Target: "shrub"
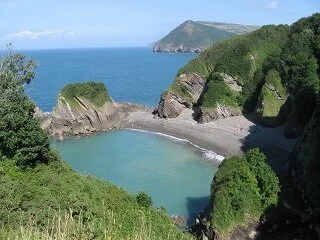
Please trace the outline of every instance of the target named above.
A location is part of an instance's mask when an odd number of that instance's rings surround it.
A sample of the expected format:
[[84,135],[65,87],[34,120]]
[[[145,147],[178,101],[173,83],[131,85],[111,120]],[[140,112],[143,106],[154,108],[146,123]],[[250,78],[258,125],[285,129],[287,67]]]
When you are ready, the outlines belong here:
[[266,208],[273,204],[277,204],[278,198],[277,196],[280,190],[278,178],[267,163],[265,155],[257,149],[248,151],[243,157],[233,157],[225,160],[219,167],[212,182],[211,195],[211,199],[213,206],[212,218],[211,223],[214,228],[220,231],[223,235],[227,235],[235,226],[244,224],[246,220],[245,215],[247,213],[253,218],[257,219],[262,215]]
[[153,203],[152,199],[148,194],[143,191],[141,191],[137,194],[136,199],[137,203],[141,206],[146,207],[144,208],[148,208],[152,207]]
[[68,102],[69,103],[74,104],[77,106],[79,105],[75,99],[77,97],[81,97],[86,99],[90,101],[99,107],[103,106],[106,102],[112,102],[112,101],[104,84],[100,82],[85,82],[81,83],[76,83],[70,84],[66,86],[62,89],[61,94]]

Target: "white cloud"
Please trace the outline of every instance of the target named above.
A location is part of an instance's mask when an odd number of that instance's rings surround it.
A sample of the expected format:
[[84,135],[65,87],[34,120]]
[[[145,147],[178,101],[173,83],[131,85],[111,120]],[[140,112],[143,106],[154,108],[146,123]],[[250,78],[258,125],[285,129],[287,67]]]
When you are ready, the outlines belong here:
[[269,9],[273,10],[277,9],[279,4],[278,1],[271,1],[267,3],[265,7]]
[[15,39],[23,39],[36,40],[42,38],[64,37],[71,37],[75,35],[75,33],[73,32],[51,31],[53,30],[39,31],[37,32],[33,31],[25,30],[18,32],[9,34],[4,38]]

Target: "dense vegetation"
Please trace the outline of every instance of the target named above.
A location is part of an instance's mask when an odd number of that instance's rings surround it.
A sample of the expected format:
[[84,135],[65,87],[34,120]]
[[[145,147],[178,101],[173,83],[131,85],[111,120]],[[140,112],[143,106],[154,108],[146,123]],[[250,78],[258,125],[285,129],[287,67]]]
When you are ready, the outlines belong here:
[[[245,111],[252,111],[257,97],[256,93],[259,89],[263,77],[262,70],[263,65],[269,55],[277,55],[286,42],[286,39],[289,31],[289,27],[283,25],[275,26],[269,25],[271,26],[264,26],[258,30],[243,36],[238,36],[215,45],[205,51],[196,58],[190,62],[178,72],[178,75],[191,72],[198,72],[207,79],[213,72],[221,73],[225,73],[235,77],[239,84],[243,86],[243,90],[237,100],[237,105],[244,108]],[[204,97],[204,102],[201,104],[206,104],[210,97]],[[209,87],[207,92],[211,92]]]
[[5,234],[9,234],[20,229],[20,227],[30,227],[30,223],[38,232],[55,226],[47,226],[47,222],[54,221],[54,218],[60,218],[63,222],[66,215],[71,214],[75,224],[81,220],[81,226],[71,226],[77,231],[75,239],[90,239],[94,238],[103,239],[111,238],[112,239],[125,239],[133,237],[144,224],[148,227],[149,234],[154,239],[172,239],[168,236],[188,239],[188,237],[183,235],[179,230],[174,227],[166,212],[154,209],[137,202],[135,197],[130,195],[122,189],[109,183],[103,182],[91,177],[82,176],[77,173],[60,161],[48,165],[44,164],[40,164],[32,168],[28,168],[24,170],[14,165],[11,160],[0,161],[0,228],[0,238],[5,239]]
[[203,98],[203,102],[202,106],[206,108],[215,108],[217,103],[218,103],[230,106],[237,106],[237,95],[238,93],[231,90],[224,81],[222,76],[218,73],[212,73],[208,78],[207,83],[208,81],[207,85],[208,91],[207,89],[206,93]]
[[84,82],[82,83],[77,83],[69,84],[63,88],[61,92],[61,96],[65,98],[65,100],[69,103],[77,106],[78,105],[77,101],[77,97],[84,98],[88,100],[94,104],[99,107],[103,106],[106,102],[112,102],[112,101],[104,84],[100,82]]
[[219,42],[223,40],[231,37],[235,35],[235,33],[230,32],[211,26],[189,20],[180,25],[159,41],[156,43],[161,45],[178,46],[183,45],[187,48],[191,49],[192,48],[204,48],[210,46],[211,44]]
[[[129,194],[122,189],[109,183],[103,182],[91,177],[82,176],[75,172],[64,163],[57,154],[51,150],[48,137],[41,129],[38,120],[33,117],[34,111],[34,105],[25,94],[23,85],[29,83],[34,76],[34,69],[35,65],[32,61],[26,62],[22,55],[14,55],[10,54],[0,60],[0,176],[0,239],[138,239],[187,239],[191,237],[184,234],[174,226],[166,212],[151,208],[152,200],[145,194],[140,194],[136,197]],[[93,97],[90,93],[96,87],[104,93],[105,89],[100,84],[90,83],[83,85],[74,85],[67,91],[67,96],[71,96],[74,87],[90,86],[84,91],[85,96]]]
[[[255,113],[262,123],[273,126],[279,125],[285,121],[289,122],[286,132],[288,136],[298,136],[302,131],[304,126],[311,118],[315,105],[316,95],[319,91],[320,32],[319,28],[320,22],[320,14],[316,13],[310,17],[301,19],[291,26],[281,25],[276,26],[272,25],[262,27],[258,30],[248,34],[235,37],[214,45],[202,53],[198,57],[191,61],[178,72],[177,77],[184,73],[198,72],[208,80],[203,95],[196,106],[210,107],[214,108],[216,105],[215,101],[234,107],[234,104],[245,113]],[[214,73],[223,73],[234,77],[242,87],[242,92],[236,96],[227,91],[224,84],[210,81]],[[183,98],[184,91],[179,91],[181,84],[176,80],[166,93],[173,92]]]
[[256,219],[260,217],[267,207],[278,203],[278,194],[280,190],[278,178],[266,161],[266,157],[257,148],[249,151],[242,157],[234,157],[224,160],[219,167],[212,182],[212,200],[213,209],[211,225],[223,235],[227,235],[235,226],[244,224],[246,222],[246,218],[245,214],[249,214],[251,218]]
[[30,61],[24,63],[24,57],[18,54],[7,57],[0,61],[0,145],[0,160],[6,158],[10,158],[17,164],[21,166],[33,165],[44,162],[49,163],[54,157],[51,152],[48,137],[42,129],[41,131],[38,121],[33,116],[35,106],[24,93],[23,85],[29,83],[34,76],[33,70],[35,66],[34,62]]

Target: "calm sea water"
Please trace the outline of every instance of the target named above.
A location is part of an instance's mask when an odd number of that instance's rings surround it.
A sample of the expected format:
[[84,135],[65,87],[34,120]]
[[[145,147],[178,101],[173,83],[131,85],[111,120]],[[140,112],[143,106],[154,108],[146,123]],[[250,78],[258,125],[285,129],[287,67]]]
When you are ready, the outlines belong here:
[[68,83],[85,81],[91,80],[96,81],[102,81],[107,87],[110,95],[116,101],[121,101],[132,102],[152,107],[158,104],[160,95],[172,82],[178,69],[184,65],[191,59],[195,57],[195,54],[165,54],[153,53],[151,49],[147,48],[106,48],[104,49],[86,49],[52,50],[24,51],[23,54],[35,60],[38,64],[36,77],[27,88],[28,93],[43,111],[52,111],[56,101],[59,91]]
[[124,188],[134,194],[141,190],[146,191],[152,198],[156,207],[165,207],[170,214],[176,214],[185,216],[190,220],[205,207],[208,202],[210,191],[210,186],[216,167],[212,161],[201,158],[201,154],[198,149],[194,148],[187,143],[148,133],[132,131],[133,130],[119,130],[93,136],[76,139],[71,139],[61,142],[55,142],[54,145],[71,166],[82,173],[96,176],[109,181]]
[[[142,189],[151,195],[156,207],[165,207],[170,214],[182,215],[190,219],[207,204],[210,193],[210,184],[217,166],[203,158],[200,151],[187,143],[148,133],[137,132],[129,130],[120,130],[77,139],[71,139],[61,142],[52,142],[64,159],[75,169],[83,173],[97,176],[120,186],[134,194]],[[125,101],[137,103],[149,106],[156,106],[162,91],[170,85],[178,69],[195,56],[194,54],[156,54],[146,48],[131,48],[127,49],[93,49],[25,51],[24,54],[38,62],[37,77],[26,89],[28,93],[40,108],[45,111],[52,111],[58,94],[62,87],[69,83],[89,80],[100,81],[105,83],[112,98],[116,101]]]

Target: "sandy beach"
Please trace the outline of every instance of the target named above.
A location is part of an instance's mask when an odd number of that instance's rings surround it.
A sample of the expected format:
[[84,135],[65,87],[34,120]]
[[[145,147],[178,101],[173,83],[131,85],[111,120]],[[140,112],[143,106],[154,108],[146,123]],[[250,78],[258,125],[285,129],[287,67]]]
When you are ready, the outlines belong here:
[[267,128],[254,123],[244,116],[238,116],[219,120],[204,124],[199,124],[191,118],[192,110],[187,109],[176,118],[170,119],[163,119],[155,118],[150,112],[144,111],[132,113],[128,119],[128,123],[124,125],[125,128],[145,130],[153,132],[157,132],[188,140],[192,143],[206,149],[211,150],[222,156],[226,155],[227,157],[242,154],[245,149],[252,147],[259,147],[268,157],[272,166],[279,170],[284,168],[288,155],[291,151],[296,143],[296,139],[286,139],[283,133],[285,127],[271,128]]

